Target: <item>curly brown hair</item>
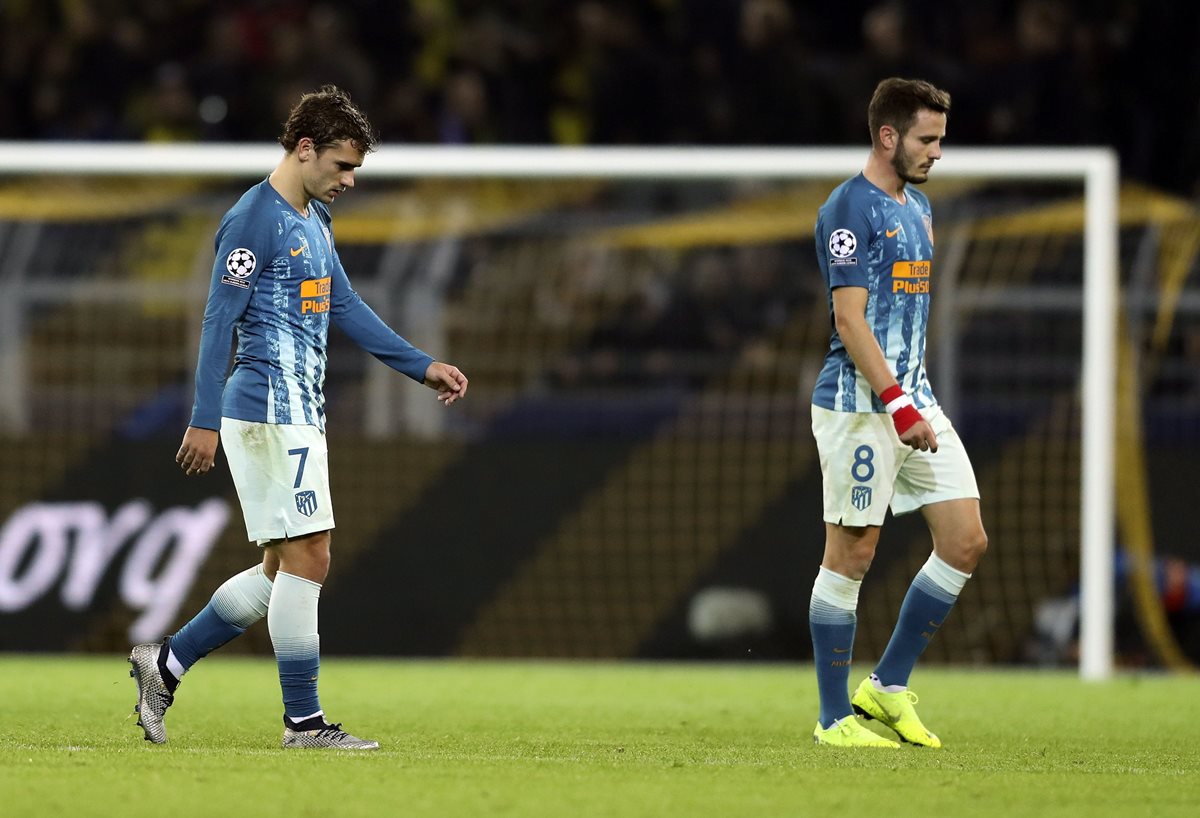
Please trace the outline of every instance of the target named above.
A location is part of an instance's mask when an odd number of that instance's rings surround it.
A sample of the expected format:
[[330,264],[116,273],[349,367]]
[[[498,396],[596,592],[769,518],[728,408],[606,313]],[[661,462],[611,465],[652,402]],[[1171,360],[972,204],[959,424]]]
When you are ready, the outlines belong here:
[[881,81],[876,88],[868,108],[868,122],[873,144],[877,143],[879,130],[884,124],[893,126],[902,137],[912,125],[921,110],[930,110],[938,113],[949,114],[951,99],[949,93],[923,80],[912,80],[893,77]]
[[332,146],[342,140],[350,140],[355,148],[367,153],[373,151],[378,144],[379,138],[364,114],[354,106],[348,93],[331,84],[323,86],[317,91],[305,93],[291,110],[278,141],[289,154],[293,151],[302,137],[311,138],[319,151]]

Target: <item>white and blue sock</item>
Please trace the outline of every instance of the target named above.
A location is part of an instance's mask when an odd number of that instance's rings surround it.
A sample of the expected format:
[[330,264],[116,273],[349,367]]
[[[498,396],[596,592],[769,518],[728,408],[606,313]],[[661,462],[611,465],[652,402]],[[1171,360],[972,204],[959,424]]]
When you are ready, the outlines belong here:
[[270,602],[268,624],[272,643],[277,661],[286,718],[294,725],[322,714],[317,691],[319,668],[318,606],[321,584],[281,571],[276,576]]
[[939,558],[934,552],[915,577],[905,597],[894,631],[874,673],[879,686],[892,692],[906,687],[915,663],[950,612],[970,575],[954,568]]
[[852,713],[848,689],[848,684],[856,626],[856,611],[861,581],[851,579],[821,566],[814,584],[809,609],[809,619],[813,645],[820,704],[819,722],[823,728],[829,728],[835,721]]
[[273,583],[264,575],[263,566],[259,564],[231,577],[218,588],[204,608],[169,639],[165,656],[162,660],[164,680],[172,691],[182,676],[196,661],[240,635],[250,626],[267,614]]

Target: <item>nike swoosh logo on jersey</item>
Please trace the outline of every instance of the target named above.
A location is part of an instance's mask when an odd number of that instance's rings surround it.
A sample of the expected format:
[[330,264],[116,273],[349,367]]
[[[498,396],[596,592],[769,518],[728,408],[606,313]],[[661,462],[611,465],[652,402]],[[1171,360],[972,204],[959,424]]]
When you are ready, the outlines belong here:
[[895,237],[898,233],[900,229],[899,227],[889,230],[885,230],[885,237],[890,238]]
[[299,248],[293,249],[289,248],[290,255],[293,257],[300,255],[304,249],[304,245]]

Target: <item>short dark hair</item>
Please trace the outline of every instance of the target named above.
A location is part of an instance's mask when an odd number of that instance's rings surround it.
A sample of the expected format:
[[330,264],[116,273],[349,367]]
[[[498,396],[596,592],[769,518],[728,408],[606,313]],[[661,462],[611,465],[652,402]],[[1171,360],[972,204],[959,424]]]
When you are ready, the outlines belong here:
[[912,125],[921,110],[930,110],[938,113],[949,114],[951,102],[949,93],[923,80],[914,80],[891,77],[883,80],[877,85],[868,108],[868,123],[873,144],[877,144],[879,129],[884,125],[892,125],[902,137]]
[[350,140],[355,147],[365,153],[373,151],[378,143],[378,136],[365,116],[352,102],[348,93],[333,85],[326,85],[314,92],[305,93],[290,111],[279,141],[287,152],[293,152],[301,138],[307,137],[313,140],[318,150],[330,147],[342,140]]

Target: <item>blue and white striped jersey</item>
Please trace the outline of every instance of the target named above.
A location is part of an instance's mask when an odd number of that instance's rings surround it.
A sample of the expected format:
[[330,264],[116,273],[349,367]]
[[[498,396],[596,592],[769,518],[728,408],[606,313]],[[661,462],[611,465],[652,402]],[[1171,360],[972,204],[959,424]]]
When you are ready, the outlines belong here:
[[[324,204],[311,200],[307,218],[298,212],[265,180],[247,191],[224,217],[216,234],[216,258],[204,317],[196,377],[196,394],[190,426],[219,430],[222,416],[246,421],[324,427],[324,398],[322,388],[326,372],[328,327],[331,319],[358,344],[388,365],[420,382],[433,359],[391,330],[353,290],[334,247],[330,213]],[[237,345],[231,374],[229,370],[230,340],[236,330]]]
[[[910,185],[905,188],[906,203],[898,202],[859,174],[837,187],[819,211],[815,231],[817,259],[826,284],[831,324],[833,316],[832,290],[845,285],[867,289],[866,318],[897,381],[919,409],[938,404],[927,378],[924,360],[930,301],[930,277],[934,246],[931,209],[927,197]],[[884,406],[851,359],[834,326],[830,346],[814,388],[813,404],[830,410],[848,412],[885,412]]]

